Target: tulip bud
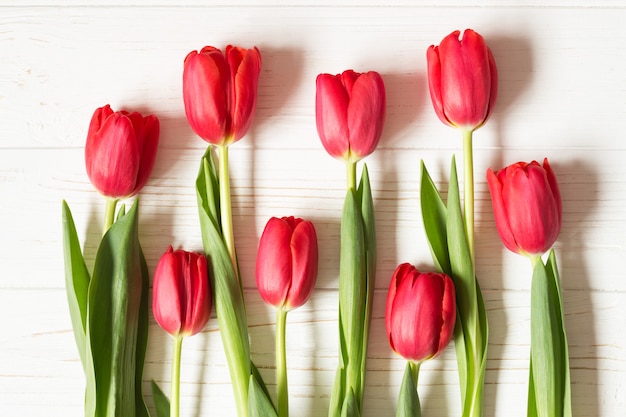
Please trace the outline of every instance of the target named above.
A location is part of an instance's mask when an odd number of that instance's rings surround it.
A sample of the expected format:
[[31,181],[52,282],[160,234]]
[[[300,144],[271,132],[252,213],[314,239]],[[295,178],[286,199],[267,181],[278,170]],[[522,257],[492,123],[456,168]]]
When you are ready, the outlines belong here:
[[195,133],[207,142],[217,145],[226,145],[236,142],[246,134],[252,123],[256,107],[257,88],[261,65],[261,57],[257,48],[247,49],[228,45],[224,52],[211,46],[206,46],[199,52],[193,51],[188,54],[184,61],[183,84],[183,94],[185,110],[188,121]]
[[318,250],[316,233],[313,223],[298,218],[290,217],[277,218],[273,217],[268,222],[260,239],[256,267],[256,283],[261,296],[266,303],[287,311],[303,305],[311,295],[317,277],[318,263]]
[[153,286],[153,314],[158,324],[166,331],[173,336],[191,336],[201,331],[209,320],[211,308],[211,290],[208,278],[207,262],[203,254],[179,250],[173,251],[171,245],[160,259],[155,270]]
[[96,110],[92,117],[88,131],[85,149],[85,158],[87,175],[94,186],[100,193],[106,196],[116,198],[123,198],[132,196],[138,193],[147,182],[155,162],[159,136],[159,121],[154,115],[143,116],[137,112],[114,111],[107,105]]
[[428,76],[430,96],[436,113],[440,120],[448,125],[470,131],[474,131],[483,125],[490,115],[494,107],[497,95],[498,81],[496,65],[491,51],[487,46],[482,36],[472,30],[468,29],[463,34],[462,41],[459,37],[460,31],[455,31],[443,39],[439,46],[430,46],[427,51]]
[[387,298],[385,319],[387,335],[391,348],[397,353],[406,359],[415,362],[420,362],[434,357],[441,353],[451,340],[454,329],[456,317],[456,299],[454,285],[450,277],[442,273],[421,273],[412,265],[405,263],[398,266],[391,280]]
[[362,74],[348,70],[339,75],[323,74],[318,75],[316,82],[316,121],[318,134],[326,151],[333,157],[356,162],[374,151],[380,139],[385,118],[386,104],[385,88],[381,76],[376,72],[372,71]]
[[492,204],[497,230],[505,246],[513,252],[532,256],[541,255],[549,250],[556,240],[560,231],[562,216],[562,209],[560,193],[555,176],[546,158],[541,166],[536,160],[530,163],[518,162],[494,173],[490,168],[487,172],[487,179],[491,195]]

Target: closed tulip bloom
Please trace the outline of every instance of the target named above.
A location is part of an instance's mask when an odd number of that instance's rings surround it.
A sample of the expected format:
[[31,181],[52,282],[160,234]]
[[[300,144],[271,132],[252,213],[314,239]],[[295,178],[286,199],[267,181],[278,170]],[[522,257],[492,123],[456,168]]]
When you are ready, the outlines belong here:
[[287,311],[303,305],[309,298],[316,282],[318,267],[318,249],[316,233],[313,223],[298,218],[290,217],[277,218],[273,217],[267,223],[260,240],[256,266],[256,283],[261,296],[266,303]]
[[560,193],[556,178],[546,158],[541,166],[536,160],[530,163],[518,162],[496,172],[489,169],[486,174],[489,187],[497,230],[505,246],[513,252],[532,256],[540,255],[548,251],[556,240],[560,231],[562,216],[562,207]]
[[105,196],[115,198],[123,198],[135,195],[145,186],[152,171],[156,157],[159,135],[159,122],[156,116],[150,115],[144,117],[138,112],[114,111],[107,105],[96,110],[92,117],[88,131],[85,150],[86,171],[91,182],[98,191]]
[[228,45],[224,52],[212,46],[206,46],[199,52],[193,51],[187,55],[184,62],[183,83],[183,94],[185,110],[188,121],[194,132],[207,142],[216,145],[226,145],[236,142],[246,134],[252,124],[256,107],[258,80],[261,68],[261,57],[258,48],[247,49]]
[[385,320],[388,339],[392,349],[407,360],[418,363],[436,356],[441,353],[451,340],[453,334],[456,318],[455,291],[453,282],[450,277],[442,273],[421,273],[412,265],[405,263],[398,266],[392,278],[387,296]]
[[166,331],[173,336],[191,336],[201,331],[209,320],[211,308],[211,290],[209,282],[206,258],[203,254],[178,250],[174,251],[170,246],[160,259],[155,270],[153,286],[153,314],[158,324]]
[[339,75],[323,74],[318,75],[316,82],[316,121],[318,134],[325,149],[333,157],[346,160],[357,161],[372,153],[378,144],[382,133],[386,109],[386,97],[384,84],[381,77],[377,72],[357,73],[352,70],[348,70]]
[[456,31],[445,37],[438,46],[430,46],[427,51],[428,77],[430,95],[436,113],[440,120],[448,125],[470,131],[474,131],[483,125],[489,117],[494,107],[496,101],[498,85],[498,79],[495,61],[491,51],[487,46],[482,36],[474,31],[467,28],[459,40],[460,31]]

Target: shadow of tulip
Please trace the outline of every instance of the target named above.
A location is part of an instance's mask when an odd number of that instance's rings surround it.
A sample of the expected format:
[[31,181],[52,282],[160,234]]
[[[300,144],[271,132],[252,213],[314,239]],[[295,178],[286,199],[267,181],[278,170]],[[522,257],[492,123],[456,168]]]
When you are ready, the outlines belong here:
[[[500,169],[512,161],[504,161],[502,149],[504,149],[508,116],[532,81],[533,67],[533,51],[529,41],[518,34],[514,36],[504,33],[486,36],[486,41],[493,53],[498,71],[498,95],[492,115],[486,125],[495,127],[495,140],[494,147],[499,150],[489,158],[488,164],[494,171]],[[482,293],[492,290],[502,291],[504,286],[502,271],[504,249],[496,232],[493,218],[490,195],[486,186],[485,171],[475,171],[476,190],[484,189],[483,198],[478,194],[475,199],[476,213],[487,213],[481,221],[494,227],[488,230],[481,226],[476,227],[477,257],[477,273],[479,281],[493,275],[490,286],[483,284]],[[487,373],[484,391],[485,398],[484,407],[485,415],[496,415],[496,402],[498,386],[497,382],[500,366],[492,364],[503,358],[507,337],[507,313],[499,300],[491,309],[488,304],[490,327],[497,328],[500,332],[490,331],[489,337]],[[498,250],[501,255],[499,262],[495,260],[499,267],[499,271],[490,271],[483,269],[480,258]],[[479,129],[474,136],[479,137],[481,133]]]
[[550,162],[558,181],[563,204],[562,228],[555,249],[559,268],[570,361],[572,409],[586,415],[600,415],[600,397],[598,375],[598,342],[594,325],[595,321],[591,287],[591,273],[585,261],[587,224],[594,215],[599,198],[597,171],[583,160],[572,160],[562,163],[551,157]]
[[[428,88],[424,73],[383,73],[381,75],[385,84],[387,109],[385,123],[379,147],[385,148],[393,146],[394,142],[401,139],[407,131],[416,132],[412,125],[417,120],[419,113],[423,111],[426,105],[425,99],[428,97],[423,90]],[[419,138],[410,138],[416,140]]]

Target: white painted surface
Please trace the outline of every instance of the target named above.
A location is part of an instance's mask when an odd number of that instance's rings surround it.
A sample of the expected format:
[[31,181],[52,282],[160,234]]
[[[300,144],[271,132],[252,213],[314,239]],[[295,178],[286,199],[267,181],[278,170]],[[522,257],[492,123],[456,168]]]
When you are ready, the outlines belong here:
[[[0,265],[0,350],[0,414],[8,416],[82,416],[83,377],[71,330],[64,289],[60,213],[61,199],[68,200],[91,264],[104,208],[84,172],[83,145],[92,110],[104,104],[157,114],[162,124],[161,144],[153,177],[141,195],[141,237],[151,272],[169,243],[192,251],[201,247],[193,183],[205,144],[192,133],[185,120],[181,92],[182,62],[188,51],[207,45],[258,45],[263,56],[256,121],[249,135],[230,149],[236,238],[246,288],[254,358],[274,392],[273,313],[255,293],[253,271],[256,246],[265,221],[272,215],[297,215],[315,221],[321,246],[320,274],[316,291],[307,305],[289,314],[287,343],[292,416],[325,416],[337,360],[337,281],[339,221],[344,192],[344,166],[324,153],[315,130],[314,108],[315,76],[321,72],[377,70],[383,75],[388,91],[388,118],[379,149],[366,160],[372,175],[380,249],[366,391],[365,416],[393,416],[404,362],[390,351],[384,332],[384,302],[389,279],[397,264],[408,261],[427,269],[431,263],[419,212],[418,165],[424,159],[438,182],[445,180],[451,154],[460,151],[459,133],[439,123],[431,107],[426,86],[425,49],[455,29],[470,27],[483,34],[494,52],[500,75],[500,96],[492,119],[476,135],[478,274],[487,304],[491,335],[485,393],[485,416],[525,416],[528,353],[530,264],[505,250],[496,235],[483,172],[521,160],[549,158],[560,182],[564,209],[563,229],[556,247],[562,276],[571,361],[574,416],[626,416],[626,278],[624,272],[626,221],[626,139],[623,130],[626,108],[626,1],[481,1],[470,7],[459,1],[394,1],[382,6],[376,1],[215,1],[127,1],[1,1],[0,6]],[[234,403],[215,318],[201,335],[186,340],[183,353],[182,412],[188,416],[234,416]],[[451,350],[421,368],[420,389],[424,415],[459,415],[456,361]],[[167,388],[171,340],[152,322],[144,388],[153,377]]]

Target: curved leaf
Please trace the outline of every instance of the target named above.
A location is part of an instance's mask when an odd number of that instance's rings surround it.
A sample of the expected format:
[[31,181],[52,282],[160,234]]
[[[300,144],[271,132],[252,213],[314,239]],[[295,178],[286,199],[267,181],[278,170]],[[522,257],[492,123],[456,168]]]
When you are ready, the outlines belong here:
[[420,202],[423,222],[430,249],[437,269],[451,275],[450,261],[448,252],[447,231],[447,209],[440,195],[427,170],[423,161],[420,161],[421,167]]
[[66,291],[73,331],[77,347],[84,371],[86,367],[86,355],[85,351],[86,335],[86,324],[88,297],[88,291],[90,279],[89,273],[85,263],[78,237],[76,231],[75,224],[68,204],[63,200],[62,207],[63,241]]
[[93,375],[95,383],[94,398],[87,398],[87,412],[93,411],[94,417],[109,416],[127,416],[136,414],[136,383],[138,334],[143,333],[140,329],[143,282],[144,276],[141,251],[139,246],[137,217],[138,207],[137,199],[129,212],[115,222],[103,237],[97,252],[93,274],[90,285],[87,318],[88,357],[93,361]]

